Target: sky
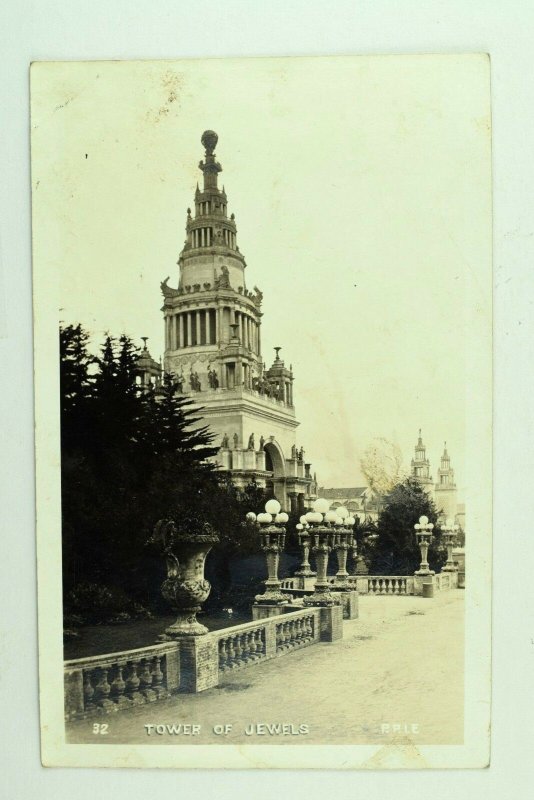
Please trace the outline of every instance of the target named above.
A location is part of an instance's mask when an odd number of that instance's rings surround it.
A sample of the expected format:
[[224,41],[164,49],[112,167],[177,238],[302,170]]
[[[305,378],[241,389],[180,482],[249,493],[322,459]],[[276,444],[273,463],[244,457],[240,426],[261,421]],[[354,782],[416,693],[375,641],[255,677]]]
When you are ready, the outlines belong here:
[[247,261],[246,286],[263,290],[262,349],[268,366],[277,345],[294,370],[298,436],[323,486],[363,485],[358,458],[376,436],[398,443],[408,466],[421,427],[434,478],[446,439],[461,496],[466,486],[466,418],[477,410],[477,352],[491,348],[491,208],[489,70],[485,56],[432,56],[199,60],[171,62],[81,62],[40,64],[32,70],[32,185],[35,205],[47,210],[47,226],[34,225],[34,254],[60,283],[60,320],[83,323],[97,342],[107,333],[149,337],[149,348],[156,359],[164,353],[161,280],[178,285],[177,259],[185,237],[186,208],[192,206],[203,150],[199,137],[209,127],[219,134],[216,156],[224,169],[218,180],[228,194],[228,213],[236,213],[238,244]]

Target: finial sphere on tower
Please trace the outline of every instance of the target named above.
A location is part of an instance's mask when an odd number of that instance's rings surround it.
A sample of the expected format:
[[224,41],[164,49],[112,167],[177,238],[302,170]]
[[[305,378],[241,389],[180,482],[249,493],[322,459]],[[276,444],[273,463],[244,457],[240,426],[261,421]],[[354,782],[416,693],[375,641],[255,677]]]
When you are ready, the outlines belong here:
[[206,130],[202,135],[201,140],[202,145],[204,146],[207,154],[212,155],[214,151],[218,141],[218,135],[214,131],[210,130]]

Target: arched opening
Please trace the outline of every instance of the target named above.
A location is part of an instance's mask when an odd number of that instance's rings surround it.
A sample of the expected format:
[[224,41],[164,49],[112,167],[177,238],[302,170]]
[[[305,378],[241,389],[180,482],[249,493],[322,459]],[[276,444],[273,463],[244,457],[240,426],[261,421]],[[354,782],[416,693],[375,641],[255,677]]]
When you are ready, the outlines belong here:
[[274,480],[285,476],[285,461],[281,450],[278,444],[274,442],[269,442],[264,445],[264,449],[266,456],[266,469],[272,472]]
[[264,444],[265,460],[265,469],[272,474],[266,481],[266,488],[269,495],[276,496],[283,504],[284,498],[283,481],[281,485],[280,479],[285,478],[285,461],[281,450],[279,446],[276,442],[271,441]]
[[264,448],[265,452],[265,467],[267,471],[275,473],[274,472],[274,467],[271,456],[267,448]]

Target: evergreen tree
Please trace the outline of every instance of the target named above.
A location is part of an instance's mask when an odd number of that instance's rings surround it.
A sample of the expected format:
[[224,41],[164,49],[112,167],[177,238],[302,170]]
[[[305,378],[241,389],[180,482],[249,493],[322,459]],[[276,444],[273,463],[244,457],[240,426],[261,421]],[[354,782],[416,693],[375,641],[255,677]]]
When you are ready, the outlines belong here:
[[379,516],[377,524],[377,537],[371,555],[371,574],[407,575],[412,574],[418,569],[420,562],[420,550],[416,538],[414,526],[422,515],[426,515],[434,525],[432,544],[429,549],[428,558],[431,570],[439,571],[446,560],[446,552],[441,540],[441,530],[437,523],[437,510],[434,503],[417,481],[410,477],[395,486],[389,494],[384,508]]
[[60,348],[60,366],[61,430],[62,446],[71,451],[79,447],[85,439],[87,430],[91,425],[92,409],[91,404],[94,394],[93,382],[90,374],[91,368],[96,361],[89,353],[87,348],[89,337],[79,324],[61,327],[59,340]]
[[166,374],[159,389],[136,385],[137,349],[126,335],[116,339],[107,334],[97,359],[88,355],[88,337],[80,325],[61,328],[62,464],[63,565],[65,609],[83,613],[90,619],[132,609],[137,602],[149,607],[158,607],[164,567],[163,560],[146,546],[156,520],[168,516],[199,519],[211,523],[221,536],[214,563],[214,598],[230,590],[229,563],[232,558],[257,550],[257,545],[243,521],[247,510],[259,511],[266,497],[255,485],[239,493],[226,475],[206,460],[217,453],[210,430],[200,422],[202,410],[178,393],[176,381]]

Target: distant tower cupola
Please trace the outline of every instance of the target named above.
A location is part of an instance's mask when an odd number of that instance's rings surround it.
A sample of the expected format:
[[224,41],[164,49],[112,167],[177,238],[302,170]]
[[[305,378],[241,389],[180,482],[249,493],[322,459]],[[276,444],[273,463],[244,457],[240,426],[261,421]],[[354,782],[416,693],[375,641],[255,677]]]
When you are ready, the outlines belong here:
[[430,463],[426,456],[426,448],[423,442],[421,429],[419,429],[419,434],[417,443],[415,447],[415,455],[411,462],[411,476],[416,479],[422,487],[430,493],[432,493],[433,487],[433,481],[430,472]]

